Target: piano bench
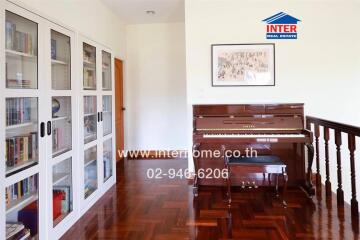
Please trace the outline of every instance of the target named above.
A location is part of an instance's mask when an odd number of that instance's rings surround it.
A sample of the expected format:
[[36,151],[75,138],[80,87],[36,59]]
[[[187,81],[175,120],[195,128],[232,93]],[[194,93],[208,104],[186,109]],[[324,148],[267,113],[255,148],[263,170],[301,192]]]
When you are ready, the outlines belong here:
[[[259,173],[263,173],[265,179],[265,175],[268,174],[270,182],[270,179],[271,174],[276,174],[276,186],[275,184],[276,195],[278,198],[279,179],[278,181],[279,176],[283,176],[283,194],[282,201],[285,208],[287,205],[284,199],[286,194],[288,177],[286,170],[286,166],[281,160],[278,156],[268,155],[270,156],[246,157],[233,157],[225,158],[225,165],[228,171],[228,178],[226,179],[227,187],[227,192],[228,202],[229,208],[231,205],[231,176],[251,174]],[[242,187],[245,187],[244,181]],[[254,183],[255,189],[257,187]]]

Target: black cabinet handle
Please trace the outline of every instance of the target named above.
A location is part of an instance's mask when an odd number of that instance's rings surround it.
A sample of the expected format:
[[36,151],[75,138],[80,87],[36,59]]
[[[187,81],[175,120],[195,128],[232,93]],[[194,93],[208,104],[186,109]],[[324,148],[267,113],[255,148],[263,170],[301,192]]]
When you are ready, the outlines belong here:
[[40,124],[40,136],[43,137],[45,136],[45,124],[46,123],[42,122]]
[[103,121],[103,112],[100,113],[101,121]]
[[121,110],[124,111],[127,109],[124,107],[122,107]]
[[98,117],[97,121],[100,122],[100,113],[99,111],[97,117],[98,115]]
[[52,131],[51,121],[48,121],[47,124],[47,135],[51,135]]

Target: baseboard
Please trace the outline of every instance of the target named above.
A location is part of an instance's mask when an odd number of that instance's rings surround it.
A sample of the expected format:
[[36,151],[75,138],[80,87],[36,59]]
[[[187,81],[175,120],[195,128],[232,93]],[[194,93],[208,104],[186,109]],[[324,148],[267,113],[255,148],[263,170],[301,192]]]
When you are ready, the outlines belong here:
[[127,154],[127,160],[143,160],[162,159],[166,160],[173,159],[187,159],[187,151],[185,150],[148,150],[144,151],[140,150],[129,150]]

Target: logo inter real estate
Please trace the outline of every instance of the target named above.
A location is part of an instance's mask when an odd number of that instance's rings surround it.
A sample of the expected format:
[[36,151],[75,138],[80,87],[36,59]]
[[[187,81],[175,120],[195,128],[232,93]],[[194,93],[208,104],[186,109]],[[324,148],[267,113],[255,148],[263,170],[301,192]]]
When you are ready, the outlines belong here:
[[287,14],[283,12],[281,12],[263,20],[263,22],[267,22],[266,31],[267,31],[266,36],[267,39],[297,39],[297,23],[302,20],[300,20]]

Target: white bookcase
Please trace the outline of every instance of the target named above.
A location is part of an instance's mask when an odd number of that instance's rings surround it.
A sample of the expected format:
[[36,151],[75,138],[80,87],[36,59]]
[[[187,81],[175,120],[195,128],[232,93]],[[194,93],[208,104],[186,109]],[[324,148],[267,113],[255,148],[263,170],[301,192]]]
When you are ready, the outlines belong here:
[[0,141],[2,142],[0,150],[1,161],[0,168],[0,215],[5,217],[0,218],[0,240],[7,239],[7,234],[16,234],[25,236],[30,234],[33,239],[59,239],[116,181],[115,152],[114,95],[114,75],[112,67],[114,63],[112,52],[104,46],[81,35],[75,30],[64,27],[44,18],[40,14],[29,11],[9,2],[0,1],[0,20],[5,28],[0,28],[0,93]]
[[112,67],[114,64],[113,56],[110,50],[79,34],[79,66],[81,67],[80,76],[81,81],[80,110],[80,144],[80,168],[82,169],[79,181],[83,182],[82,188],[80,189],[81,209],[82,214],[88,210],[116,181],[115,170],[115,133],[114,114],[115,110],[114,101],[114,73]]

